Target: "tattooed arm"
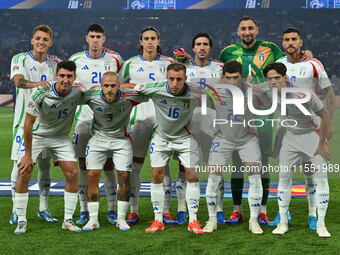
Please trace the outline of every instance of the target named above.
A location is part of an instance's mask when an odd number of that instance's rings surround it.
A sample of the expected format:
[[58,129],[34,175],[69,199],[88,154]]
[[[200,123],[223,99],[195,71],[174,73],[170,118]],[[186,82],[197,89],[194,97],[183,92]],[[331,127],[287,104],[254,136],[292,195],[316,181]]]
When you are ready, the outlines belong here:
[[13,80],[15,84],[16,87],[25,89],[38,88],[42,88],[47,89],[52,85],[47,81],[32,82],[27,80],[26,80],[22,74],[16,74],[13,78]]

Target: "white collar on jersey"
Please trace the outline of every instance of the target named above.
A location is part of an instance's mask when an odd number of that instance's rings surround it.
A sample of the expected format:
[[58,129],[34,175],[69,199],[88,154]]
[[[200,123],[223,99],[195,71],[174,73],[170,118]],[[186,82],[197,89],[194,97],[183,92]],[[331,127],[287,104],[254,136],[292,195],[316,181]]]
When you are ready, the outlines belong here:
[[[90,55],[87,49],[85,52],[85,53],[88,58],[93,59]],[[99,57],[102,58],[105,56],[106,52],[106,50],[103,50],[102,55]]]
[[[191,62],[193,65],[194,66],[198,66],[195,62],[193,57],[191,61]],[[211,64],[211,59],[210,59],[207,65],[205,66],[210,66]]]
[[[286,56],[286,59],[287,63],[291,63],[289,60],[288,56]],[[305,62],[302,60],[300,60],[298,63]]]
[[[35,61],[39,62],[34,56],[32,52],[30,51],[28,51],[29,56]],[[44,60],[45,61],[47,61],[47,54]]]
[[[141,55],[139,55],[140,59],[143,61],[148,61]],[[156,59],[153,61],[158,61],[160,59],[160,55],[158,55]]]

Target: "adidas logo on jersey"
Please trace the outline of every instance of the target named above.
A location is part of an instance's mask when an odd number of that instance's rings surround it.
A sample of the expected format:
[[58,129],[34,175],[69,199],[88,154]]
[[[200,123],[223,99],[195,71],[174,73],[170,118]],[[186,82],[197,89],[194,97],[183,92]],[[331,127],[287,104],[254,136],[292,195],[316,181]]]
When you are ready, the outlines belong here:
[[29,70],[32,71],[37,71],[36,67],[34,66]]
[[81,70],[89,70],[89,67],[86,65],[82,67]]
[[48,108],[52,109],[57,107],[55,106],[57,105],[53,104]]
[[141,67],[137,69],[137,72],[143,72],[145,70]]
[[167,101],[164,99],[159,102],[162,104],[167,104]]
[[189,75],[189,77],[194,77],[195,76],[193,72],[192,71]]
[[100,107],[96,107],[98,108],[94,109],[100,112],[102,112],[102,108]]

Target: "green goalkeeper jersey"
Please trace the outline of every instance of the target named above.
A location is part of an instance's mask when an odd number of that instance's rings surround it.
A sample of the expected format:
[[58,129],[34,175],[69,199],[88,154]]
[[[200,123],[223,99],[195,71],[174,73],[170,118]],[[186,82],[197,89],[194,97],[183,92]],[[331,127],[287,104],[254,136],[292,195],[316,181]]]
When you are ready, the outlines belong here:
[[219,57],[219,61],[226,62],[230,60],[236,60],[242,64],[242,68],[243,76],[248,80],[246,81],[253,84],[255,83],[259,83],[264,80],[263,69],[269,64],[274,62],[283,56],[281,49],[273,43],[259,40],[256,40],[255,46],[251,48],[247,49],[242,46],[241,42],[234,44],[232,44],[223,49]]

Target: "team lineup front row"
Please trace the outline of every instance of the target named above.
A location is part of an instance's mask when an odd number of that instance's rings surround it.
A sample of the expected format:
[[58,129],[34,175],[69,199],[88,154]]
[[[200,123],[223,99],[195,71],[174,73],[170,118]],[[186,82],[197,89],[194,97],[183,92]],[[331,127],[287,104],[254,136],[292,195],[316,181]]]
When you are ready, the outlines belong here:
[[[28,200],[28,184],[35,161],[39,167],[39,186],[47,186],[50,179],[48,164],[51,158],[58,162],[65,175],[65,213],[62,228],[74,231],[81,231],[72,220],[79,194],[81,205],[81,214],[77,224],[87,224],[81,229],[90,231],[99,227],[98,214],[100,192],[98,186],[101,170],[104,170],[104,185],[108,200],[108,222],[117,224],[120,230],[129,230],[130,226],[139,221],[138,200],[140,185],[140,172],[150,140],[150,158],[152,170],[151,199],[156,219],[145,232],[155,232],[164,229],[164,224],[185,223],[187,206],[189,214],[188,230],[197,233],[209,233],[216,229],[221,210],[221,186],[224,182],[220,167],[225,166],[237,150],[242,164],[249,169],[248,174],[250,184],[248,197],[250,212],[249,230],[256,234],[263,234],[261,226],[266,216],[262,209],[265,192],[261,168],[263,161],[260,142],[256,128],[237,125],[216,125],[211,133],[212,118],[199,115],[192,108],[199,107],[206,88],[210,89],[216,99],[208,101],[208,109],[216,115],[216,119],[247,123],[253,116],[245,99],[245,115],[234,115],[232,92],[224,84],[239,87],[247,98],[247,90],[251,88],[255,100],[263,106],[269,106],[275,97],[272,89],[281,97],[281,88],[290,87],[286,77],[291,65],[289,56],[300,56],[300,32],[292,27],[284,32],[287,43],[287,57],[283,57],[280,61],[263,66],[260,77],[266,77],[269,86],[245,83],[244,65],[232,60],[223,64],[210,61],[211,38],[205,33],[199,33],[193,40],[194,58],[185,64],[176,63],[170,58],[161,58],[158,31],[151,27],[144,29],[140,36],[140,55],[125,62],[119,74],[112,72],[120,69],[121,60],[119,55],[101,48],[105,39],[102,27],[95,24],[89,27],[86,38],[89,44],[89,51],[73,55],[70,60],[59,62],[55,71],[56,81],[49,87],[53,72],[43,71],[46,59],[38,60],[35,53],[47,52],[50,34],[43,26],[34,31],[32,41],[33,51],[14,57],[12,61],[12,77],[18,88],[18,98],[24,98],[20,114],[15,114],[12,157],[14,165],[11,178],[14,185],[12,223],[17,222],[16,234],[24,234],[27,229],[26,211]],[[296,121],[296,127],[278,128],[277,135],[278,142],[275,148],[278,152],[280,168],[290,170],[280,172],[278,192],[279,218],[277,227],[272,233],[282,235],[288,231],[289,206],[293,167],[304,162],[306,181],[315,196],[308,202],[317,209],[318,218],[315,222],[315,229],[320,237],[331,237],[325,226],[325,218],[329,197],[329,190],[325,166],[329,159],[327,140],[331,129],[328,114],[320,99],[310,89],[310,99],[304,105],[313,115],[306,115],[296,105],[287,105],[287,115],[281,114],[280,120]],[[212,146],[207,161],[211,167],[206,192],[209,220],[202,230],[197,220],[200,192],[197,168],[200,162],[199,145],[204,150],[210,147],[200,142],[200,133],[208,133],[212,140]],[[180,163],[181,186],[185,192],[178,194],[178,209],[177,222],[171,219],[169,205],[172,183],[168,168],[169,158],[174,152]],[[259,42],[253,37],[257,28],[255,20],[246,16],[240,20],[239,31],[243,46]],[[331,85],[320,63],[305,62],[302,75],[316,74],[322,89]],[[55,222],[47,207],[47,195],[41,192],[38,216],[50,222]],[[221,82],[214,84],[202,84],[186,83],[187,75],[192,78],[208,77],[222,77]],[[238,207],[229,220],[229,224],[238,223],[244,219]],[[77,122],[72,144],[68,137],[75,114]],[[289,99],[300,99],[305,90],[284,94]],[[200,125],[190,129],[191,117],[201,118]],[[116,169],[119,187],[116,195],[116,181],[113,168]],[[50,75],[34,77],[36,70]],[[101,65],[103,72],[93,72],[93,68]],[[318,169],[311,173],[307,162]],[[311,86],[307,76],[302,82]],[[248,77],[254,70],[250,63]],[[115,210],[115,196],[117,196],[117,217]],[[121,86],[119,80],[131,82]],[[131,213],[126,221],[130,201]],[[79,172],[75,156],[79,157]],[[292,48],[299,52],[288,52]],[[259,59],[265,62],[261,53]],[[142,78],[147,73],[148,80]],[[39,86],[45,88],[34,91]],[[25,111],[25,102],[29,102]],[[128,134],[131,126],[131,138]],[[76,110],[80,104],[81,111]]]
[[[35,161],[45,149],[53,154],[53,158],[58,161],[66,179],[65,194],[65,212],[63,228],[75,231],[81,231],[72,221],[77,202],[78,194],[77,164],[73,147],[68,135],[71,129],[74,116],[78,105],[86,103],[94,112],[93,134],[88,143],[88,153],[86,159],[88,174],[88,183],[87,194],[90,218],[82,230],[92,230],[99,227],[98,217],[99,199],[100,194],[98,185],[101,171],[107,159],[111,156],[117,172],[119,186],[118,193],[118,215],[117,226],[122,230],[131,229],[126,221],[126,214],[129,206],[130,188],[130,173],[132,166],[132,150],[131,141],[126,130],[133,106],[151,99],[155,107],[157,128],[151,141],[150,159],[152,170],[151,199],[156,219],[145,232],[155,232],[164,229],[163,220],[164,191],[163,180],[166,166],[172,153],[176,153],[185,170],[187,181],[186,200],[189,213],[189,221],[188,230],[197,233],[213,232],[217,227],[216,210],[216,194],[222,172],[217,171],[217,167],[226,165],[234,150],[238,151],[245,166],[249,167],[248,175],[250,184],[248,198],[250,210],[249,230],[257,235],[263,233],[257,219],[262,195],[262,188],[260,175],[261,159],[258,139],[256,133],[250,132],[248,126],[216,126],[216,134],[213,139],[213,144],[219,142],[219,150],[212,150],[209,156],[209,165],[214,166],[209,176],[206,194],[209,213],[209,220],[202,230],[197,219],[197,213],[199,206],[200,190],[196,168],[200,161],[198,144],[188,128],[194,102],[199,103],[202,93],[199,86],[186,83],[186,67],[179,63],[170,64],[167,68],[167,81],[141,85],[131,84],[123,85],[134,89],[120,88],[118,75],[110,71],[103,74],[101,85],[86,91],[82,84],[74,83],[76,67],[73,61],[63,61],[58,64],[56,74],[57,81],[48,90],[40,89],[33,93],[27,108],[24,128],[25,150],[20,157],[19,174],[15,192],[16,213],[19,221],[16,233],[25,233],[27,224],[26,213],[28,198],[28,185]],[[307,126],[310,116],[306,116],[295,106],[289,107],[287,118],[294,118],[297,122],[297,127],[287,129],[287,134],[283,137],[280,155],[280,166],[290,168],[299,163],[301,154],[314,156],[309,159],[319,169],[310,176],[316,187],[316,196],[318,215],[318,234],[324,237],[329,234],[323,222],[327,208],[328,192],[327,176],[321,167],[330,159],[326,142],[328,118],[321,101],[314,93],[306,107],[321,118],[319,137],[312,123]],[[278,191],[281,222],[272,233],[281,235],[288,231],[287,213],[290,197],[292,171],[281,171]],[[287,86],[285,65],[281,63],[271,63],[264,70],[270,89],[277,88],[279,94]],[[230,61],[224,64],[223,71],[225,77],[233,85],[242,88],[247,85],[243,83],[241,64],[236,61]],[[212,105],[216,110],[216,118],[221,120],[232,106],[232,94],[220,85],[215,85],[218,94],[226,104]],[[271,100],[270,91],[257,91],[256,95]],[[299,98],[300,92],[290,94],[288,98]],[[297,145],[309,143],[299,150]],[[244,119],[250,118],[246,113]],[[308,155],[304,150],[308,148]]]

